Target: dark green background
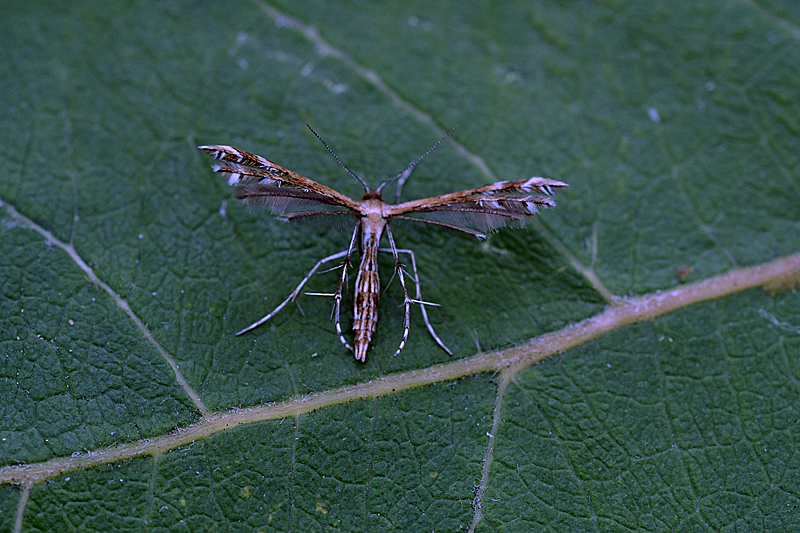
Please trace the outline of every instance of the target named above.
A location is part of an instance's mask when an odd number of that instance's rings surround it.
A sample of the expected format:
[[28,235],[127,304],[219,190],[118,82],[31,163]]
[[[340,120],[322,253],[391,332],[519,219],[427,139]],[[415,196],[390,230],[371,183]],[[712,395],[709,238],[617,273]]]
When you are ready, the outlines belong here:
[[[691,282],[800,250],[800,12],[792,2],[377,2],[198,3],[173,2],[6,2],[0,28],[0,200],[69,244],[148,326],[210,409],[258,405],[451,360],[430,339],[416,309],[407,349],[393,359],[403,320],[397,283],[383,296],[379,328],[366,365],[358,365],[339,343],[328,320],[331,301],[309,297],[257,331],[238,339],[232,334],[279,303],[317,259],[346,247],[350,235],[320,228],[292,227],[240,205],[195,145],[220,142],[249,150],[357,198],[363,192],[304,127],[311,123],[351,169],[375,185],[404,167],[456,124],[455,141],[484,160],[498,180],[542,175],[571,185],[529,230],[499,232],[483,243],[425,228],[394,231],[399,246],[416,250],[425,298],[443,305],[430,311],[432,323],[458,358],[502,348],[601,312],[605,300],[571,264],[566,249],[617,296],[645,293],[678,285],[677,267],[692,266]],[[706,531],[797,530],[799,522],[798,384],[800,379],[800,295],[752,290],[618,331],[518,374],[506,392],[479,531]],[[243,426],[158,457],[139,459],[63,476],[33,489],[24,514],[24,531],[366,531],[453,531],[469,529],[497,392],[496,376],[482,375],[379,399],[340,405],[294,419]],[[108,295],[91,284],[69,256],[0,210],[0,460],[5,465],[36,462],[167,433],[200,419],[168,365]],[[483,185],[490,179],[446,141],[418,167],[403,193],[408,200]],[[20,490],[3,486],[0,530],[12,529]],[[334,273],[315,277],[308,289],[326,293],[336,284]],[[335,53],[320,49],[301,29],[313,27]],[[364,77],[364,70],[373,71],[402,102]],[[301,25],[273,18],[273,9]],[[381,262],[386,282],[392,262]]]

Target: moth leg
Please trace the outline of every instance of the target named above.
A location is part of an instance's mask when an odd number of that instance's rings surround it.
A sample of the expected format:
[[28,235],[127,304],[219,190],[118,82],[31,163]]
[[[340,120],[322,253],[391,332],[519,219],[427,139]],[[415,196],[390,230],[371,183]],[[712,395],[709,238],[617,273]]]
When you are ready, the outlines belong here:
[[347,255],[350,251],[343,251],[319,260],[311,269],[305,277],[289,296],[271,312],[256,322],[236,333],[237,336],[241,335],[257,327],[267,321],[274,316],[288,303],[295,300],[304,286],[321,265],[326,263],[343,257]]
[[408,292],[405,281],[403,266],[399,259],[398,252],[389,226],[387,223],[386,228],[387,237],[390,244],[390,249],[395,261],[395,267],[394,271],[398,276],[400,280],[404,296],[404,326],[403,337],[399,346],[394,355],[397,356],[402,351],[406,344],[410,328],[410,307],[411,299]]
[[355,243],[358,232],[360,226],[357,224],[352,236],[350,244],[347,251],[339,255],[345,257],[342,267],[342,273],[339,284],[334,295],[335,300],[334,313],[335,328],[340,341],[348,350],[353,351],[353,347],[348,343],[343,334],[340,319],[340,312],[343,289],[346,282],[347,269],[350,265],[350,259]]
[[438,305],[429,302],[425,302],[422,298],[419,279],[414,252],[409,249],[397,249],[391,250],[385,249],[381,249],[382,252],[402,253],[406,253],[410,255],[413,274],[413,280],[416,286],[415,299],[410,302],[420,304],[421,309],[424,321],[427,328],[432,337],[439,346],[449,355],[453,355],[452,351],[446,346],[436,333],[429,320],[425,305]]

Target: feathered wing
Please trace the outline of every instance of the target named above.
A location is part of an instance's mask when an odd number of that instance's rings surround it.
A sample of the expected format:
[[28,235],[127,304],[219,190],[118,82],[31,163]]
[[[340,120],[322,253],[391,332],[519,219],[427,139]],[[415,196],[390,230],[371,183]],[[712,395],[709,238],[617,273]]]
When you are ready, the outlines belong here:
[[557,190],[569,186],[563,182],[536,177],[525,180],[507,181],[498,182],[472,189],[390,206],[390,217],[429,223],[464,232],[479,238],[484,238],[486,232],[508,225],[521,225],[530,217],[538,214],[538,209],[554,206],[555,202],[550,198]]
[[273,163],[262,157],[231,146],[219,145],[199,146],[218,162],[213,166],[213,170],[227,176],[229,184],[235,188],[238,198],[246,202],[263,205],[284,220],[296,220],[321,215],[357,214],[359,210],[358,203],[335,190]]

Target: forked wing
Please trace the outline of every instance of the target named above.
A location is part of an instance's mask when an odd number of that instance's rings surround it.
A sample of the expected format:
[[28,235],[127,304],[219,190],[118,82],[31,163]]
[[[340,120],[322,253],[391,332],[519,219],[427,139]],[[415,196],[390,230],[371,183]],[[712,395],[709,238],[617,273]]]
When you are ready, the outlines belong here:
[[199,146],[218,162],[213,166],[213,170],[227,176],[229,184],[235,188],[238,198],[246,202],[263,205],[285,220],[293,220],[315,215],[340,214],[357,214],[359,210],[358,203],[337,191],[275,164],[260,156],[230,146],[220,145]]
[[555,202],[549,196],[568,185],[563,182],[535,177],[526,180],[506,181],[499,182],[472,189],[390,206],[390,217],[427,222],[468,233],[479,238],[485,237],[484,233],[508,225],[521,225],[530,217],[536,215],[540,208],[554,206]]

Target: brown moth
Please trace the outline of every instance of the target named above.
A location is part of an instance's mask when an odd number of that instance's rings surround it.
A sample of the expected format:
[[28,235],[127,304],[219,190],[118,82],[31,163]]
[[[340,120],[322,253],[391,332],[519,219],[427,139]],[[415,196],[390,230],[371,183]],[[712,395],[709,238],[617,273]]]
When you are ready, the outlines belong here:
[[[235,188],[237,197],[245,202],[262,204],[284,221],[295,221],[317,217],[345,217],[355,226],[348,249],[324,258],[317,262],[288,298],[267,315],[236,334],[240,335],[268,321],[289,302],[294,301],[305,284],[321,265],[342,258],[342,272],[337,289],[333,294],[305,293],[312,295],[332,296],[335,300],[333,314],[337,334],[343,345],[354,353],[356,360],[364,362],[376,328],[380,288],[376,256],[379,251],[393,254],[395,262],[394,273],[399,279],[404,293],[404,329],[402,339],[394,355],[398,355],[404,348],[409,334],[410,304],[419,303],[428,330],[438,345],[448,353],[452,354],[435,332],[428,319],[425,305],[436,305],[422,299],[415,258],[412,250],[397,249],[389,224],[390,219],[420,222],[462,232],[480,239],[485,238],[485,233],[507,225],[520,225],[538,213],[538,208],[556,205],[548,196],[568,184],[539,177],[513,181],[502,181],[476,188],[398,204],[388,204],[380,197],[383,187],[393,181],[398,180],[396,203],[403,185],[417,164],[453,132],[447,134],[403,171],[388,179],[376,189],[371,189],[366,182],[347,168],[325,142],[308,126],[311,130],[346,171],[363,185],[366,191],[360,201],[356,201],[328,187],[275,164],[260,156],[227,145],[208,145],[199,147],[218,161],[213,167],[214,171],[227,175],[229,184]],[[359,266],[355,285],[353,339],[352,347],[343,334],[340,321],[340,307],[351,255],[357,245],[359,253]],[[400,253],[409,254],[414,276],[405,271],[399,257]],[[410,298],[405,279],[406,274],[412,279],[416,288],[414,298]],[[385,233],[389,244],[389,249],[378,248]]]

